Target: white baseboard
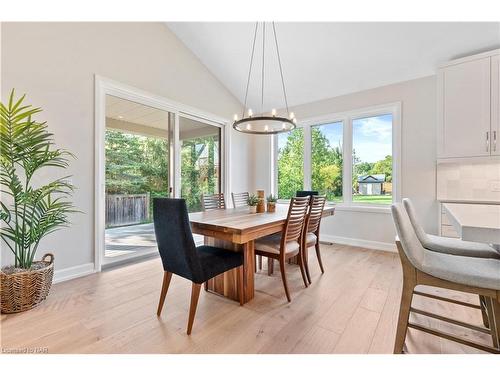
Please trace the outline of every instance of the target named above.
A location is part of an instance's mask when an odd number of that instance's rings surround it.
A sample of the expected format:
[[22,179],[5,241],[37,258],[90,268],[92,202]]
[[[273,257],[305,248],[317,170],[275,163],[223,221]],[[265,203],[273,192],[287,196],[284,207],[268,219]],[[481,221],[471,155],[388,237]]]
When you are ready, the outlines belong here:
[[370,249],[386,251],[391,252],[397,252],[397,249],[395,243],[388,243],[384,242],[374,241],[352,238],[321,234],[319,239],[322,241],[336,243],[346,245],[361,247]]
[[95,272],[94,267],[94,263],[88,263],[79,265],[62,269],[55,270],[54,274],[53,283],[57,283],[84,276],[88,275]]

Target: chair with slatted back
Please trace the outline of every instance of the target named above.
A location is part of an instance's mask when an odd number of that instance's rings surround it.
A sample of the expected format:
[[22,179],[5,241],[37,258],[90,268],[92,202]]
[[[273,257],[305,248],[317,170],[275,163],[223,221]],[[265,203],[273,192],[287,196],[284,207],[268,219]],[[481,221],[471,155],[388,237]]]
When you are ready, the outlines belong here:
[[202,197],[202,207],[204,211],[206,211],[216,209],[225,209],[226,207],[225,201],[223,193],[219,193],[217,194],[203,194]]
[[278,260],[280,264],[281,275],[288,303],[291,301],[290,294],[288,288],[285,270],[286,261],[291,258],[298,255],[300,269],[305,287],[308,286],[305,273],[303,258],[303,253],[301,244],[305,219],[309,206],[309,196],[305,197],[295,197],[291,199],[286,222],[283,232],[264,237],[255,241],[255,254]]
[[304,265],[309,283],[311,283],[311,278],[308,265],[308,257],[307,253],[309,248],[314,246],[316,251],[318,262],[322,273],[324,273],[324,268],[321,257],[319,236],[320,226],[323,211],[326,201],[326,197],[313,195],[315,196],[311,196],[310,207],[309,211],[306,217],[306,221],[304,227],[303,243],[304,255]]
[[243,207],[248,206],[248,205],[247,201],[249,197],[249,193],[247,192],[243,192],[241,193],[232,193],[232,197],[233,207],[235,208],[239,207]]

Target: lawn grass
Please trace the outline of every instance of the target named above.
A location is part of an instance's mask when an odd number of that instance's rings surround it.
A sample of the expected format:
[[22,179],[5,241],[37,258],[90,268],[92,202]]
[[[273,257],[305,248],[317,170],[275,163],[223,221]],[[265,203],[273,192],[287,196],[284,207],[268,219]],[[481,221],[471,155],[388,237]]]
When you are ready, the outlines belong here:
[[380,204],[391,204],[392,202],[392,195],[353,195],[352,199],[354,203],[355,202],[363,203]]

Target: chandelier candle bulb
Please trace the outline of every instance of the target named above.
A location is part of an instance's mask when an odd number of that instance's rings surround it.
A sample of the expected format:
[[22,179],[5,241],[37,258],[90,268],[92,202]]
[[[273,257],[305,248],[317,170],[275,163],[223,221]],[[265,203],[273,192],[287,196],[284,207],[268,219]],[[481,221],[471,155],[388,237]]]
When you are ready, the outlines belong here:
[[238,118],[237,113],[236,115],[235,113],[233,118],[235,122],[236,120],[237,122]]
[[248,112],[248,116],[251,117],[253,116],[253,112],[252,109],[249,109]]
[[295,117],[294,112],[291,112],[289,116],[290,116],[290,119],[294,119]]
[[275,117],[276,115],[276,109],[272,109],[272,116]]

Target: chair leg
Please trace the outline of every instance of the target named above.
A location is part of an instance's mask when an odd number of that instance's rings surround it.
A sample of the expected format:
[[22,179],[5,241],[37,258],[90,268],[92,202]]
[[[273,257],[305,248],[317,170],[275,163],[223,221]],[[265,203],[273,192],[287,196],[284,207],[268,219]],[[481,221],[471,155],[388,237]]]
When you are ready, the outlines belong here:
[[281,275],[282,277],[282,281],[284,286],[285,292],[288,302],[291,302],[291,300],[288,288],[285,270],[285,259],[279,259]]
[[324,269],[321,257],[320,249],[320,245],[318,240],[315,245],[315,246],[317,257],[321,271],[321,273],[324,273]]
[[193,324],[196,311],[200,292],[201,286],[201,284],[192,283],[191,303],[190,304],[189,317],[187,329],[187,335],[191,334]]
[[268,260],[268,276],[271,276],[273,274],[274,270],[274,259],[269,257],[267,258]]
[[259,270],[262,270],[262,257],[260,254],[258,257],[258,266]]
[[298,256],[298,260],[299,266],[304,284],[307,289],[308,286],[308,282],[306,278],[306,276],[304,264],[304,255],[302,249],[301,250],[297,256]]
[[394,354],[400,354],[403,352],[403,348],[405,341],[408,325],[413,292],[415,285],[409,283],[405,281],[403,283],[402,295],[401,298],[399,316],[397,326],[394,349]]
[[163,306],[166,295],[168,290],[172,275],[172,273],[167,271],[164,271],[164,275],[163,280],[162,287],[160,295],[160,298],[157,310],[157,315],[160,316]]
[[479,295],[479,304],[481,308],[481,312],[482,316],[483,324],[486,328],[489,328],[489,320],[486,309],[486,300],[484,296]]
[[489,297],[485,297],[487,315],[489,319],[489,326],[491,333],[493,346],[496,348],[500,348],[500,336],[499,338],[500,330],[497,324],[500,324],[500,313],[498,310],[499,306],[497,301]]
[[240,306],[243,306],[244,302],[244,277],[243,266],[239,266],[237,270],[238,278],[238,294]]
[[[304,262],[304,266],[306,274],[309,284],[312,284],[312,281],[310,273],[308,264],[309,260],[308,259],[308,255],[307,257],[305,253],[304,254],[303,258]],[[305,250],[306,253],[307,251],[308,253],[309,249],[306,245]]]

